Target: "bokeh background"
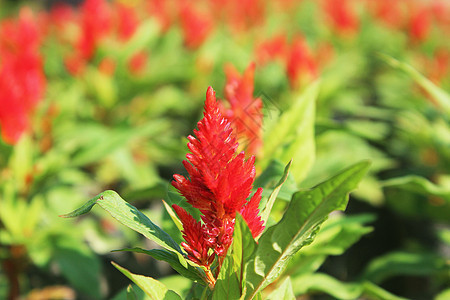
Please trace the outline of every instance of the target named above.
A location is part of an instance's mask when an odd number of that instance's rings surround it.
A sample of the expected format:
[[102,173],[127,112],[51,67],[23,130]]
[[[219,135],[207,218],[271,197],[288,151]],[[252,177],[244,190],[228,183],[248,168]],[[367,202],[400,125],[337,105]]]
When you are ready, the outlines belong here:
[[[257,175],[263,172],[273,158],[284,165],[294,156],[291,187],[304,188],[314,186],[352,163],[365,159],[373,161],[370,171],[352,196],[345,214],[351,225],[345,228],[356,239],[332,249],[317,247],[305,253],[305,257],[321,261],[313,271],[327,276],[326,281],[297,279],[297,299],[347,298],[345,292],[357,288],[360,280],[368,280],[397,296],[412,299],[450,299],[450,72],[450,2],[445,0],[322,0],[316,1],[216,0],[50,1],[3,1],[0,6],[0,299],[120,299],[129,280],[109,263],[114,261],[136,273],[163,279],[166,284],[188,289],[168,265],[141,254],[110,251],[127,247],[155,248],[153,244],[121,225],[99,208],[76,220],[57,217],[74,209],[104,190],[113,189],[163,227],[175,234],[160,199],[166,199],[172,175],[183,172],[182,162],[187,151],[186,136],[191,134],[201,116],[206,88],[212,85],[225,107],[230,107],[227,87],[234,78],[241,82],[252,99],[261,99],[263,120],[253,132],[256,146],[249,152],[256,155]],[[282,142],[270,133],[284,113],[301,111]],[[296,99],[315,84],[319,89],[312,108],[297,108]],[[265,181],[266,189],[275,183]]]

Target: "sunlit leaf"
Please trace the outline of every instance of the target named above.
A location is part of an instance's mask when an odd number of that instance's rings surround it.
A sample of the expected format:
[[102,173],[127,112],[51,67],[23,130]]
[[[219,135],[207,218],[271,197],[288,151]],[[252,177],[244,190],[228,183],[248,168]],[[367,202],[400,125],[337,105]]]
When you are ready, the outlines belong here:
[[349,192],[354,189],[367,171],[369,164],[368,162],[360,162],[350,167],[334,177],[320,184],[311,190],[301,191],[295,193],[283,217],[280,222],[266,230],[261,237],[255,254],[253,258],[249,263],[247,267],[247,298],[252,299],[256,293],[272,282],[282,273],[291,257],[304,246],[311,243],[321,224],[332,211],[337,210],[344,210],[347,204]]
[[113,262],[111,263],[121,272],[131,280],[145,292],[151,299],[156,300],[180,300],[182,299],[178,294],[173,291],[168,289],[165,285],[158,281],[150,277],[142,276],[144,275],[139,275],[132,273],[126,269]]

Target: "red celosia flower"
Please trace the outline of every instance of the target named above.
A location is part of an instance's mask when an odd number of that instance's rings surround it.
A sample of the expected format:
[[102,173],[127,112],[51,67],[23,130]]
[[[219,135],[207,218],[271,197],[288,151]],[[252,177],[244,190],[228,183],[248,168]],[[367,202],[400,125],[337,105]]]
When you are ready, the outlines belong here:
[[248,66],[242,77],[233,66],[227,64],[225,71],[227,78],[227,82],[225,88],[225,98],[229,104],[229,109],[222,109],[224,115],[231,123],[241,145],[244,145],[248,153],[257,155],[262,145],[261,134],[263,117],[262,108],[263,106],[261,98],[253,98],[254,84],[254,76],[255,64],[253,63]]
[[194,130],[195,136],[188,136],[190,153],[186,155],[188,161],[182,161],[189,175],[189,179],[180,175],[175,175],[172,184],[186,199],[189,204],[198,209],[202,214],[201,221],[197,221],[179,206],[173,206],[183,224],[183,236],[186,242],[182,244],[192,261],[209,268],[216,255],[218,259],[218,271],[232,240],[236,213],[241,213],[249,226],[254,237],[258,236],[264,228],[263,223],[258,215],[258,206],[261,198],[262,188],[258,189],[248,202],[247,199],[250,195],[255,176],[254,157],[245,160],[245,154],[236,152],[238,145],[230,124],[221,114],[213,89],[209,86],[206,97],[204,117],[198,124],[198,130]]
[[292,45],[287,59],[287,63],[286,67],[288,76],[291,86],[296,87],[300,86],[309,81],[317,77],[318,69],[317,65],[309,50],[306,43],[302,37],[296,37]]
[[167,31],[169,29],[173,19],[172,6],[170,1],[164,0],[148,0],[147,4],[148,12],[149,12],[151,16],[155,17],[159,23],[163,32]]
[[141,74],[143,71],[147,63],[148,59],[148,54],[144,51],[140,51],[132,56],[129,61],[128,64],[128,68],[132,74],[137,75]]
[[324,10],[333,26],[339,33],[346,34],[350,34],[355,32],[358,30],[359,24],[358,18],[352,9],[348,0],[325,0],[324,5]]
[[81,15],[81,33],[80,38],[77,44],[77,49],[81,57],[85,60],[89,60],[94,54],[100,40],[103,37],[108,33],[111,27],[111,15],[109,7],[105,0],[86,0],[83,4],[80,11]]
[[12,144],[16,143],[22,134],[29,126],[29,115],[43,96],[45,89],[45,76],[43,72],[42,61],[39,51],[40,43],[40,34],[37,23],[30,9],[21,9],[18,21],[6,20],[0,24],[0,124],[2,136],[5,141]]
[[287,44],[286,37],[283,33],[275,36],[268,40],[264,41],[256,47],[255,53],[259,64],[264,64],[270,61],[272,61],[278,58],[284,58],[286,54],[287,48]]
[[424,5],[420,5],[415,3],[415,4],[411,6],[410,10],[409,31],[410,38],[415,42],[419,42],[424,41],[427,37],[430,29],[431,21],[430,16],[430,12],[429,8]]
[[132,7],[119,2],[115,4],[115,8],[117,16],[117,30],[119,38],[124,41],[130,39],[135,32],[139,24],[139,21],[136,12],[136,10]]
[[402,9],[402,5],[405,0],[368,0],[369,2],[368,10],[374,13],[374,15],[377,19],[394,28],[398,28],[402,27],[404,20],[404,14]]
[[198,48],[206,39],[211,31],[213,25],[209,15],[200,13],[193,5],[193,2],[184,2],[181,7],[180,12],[180,20],[183,33],[184,37],[184,42],[187,47],[193,49]]

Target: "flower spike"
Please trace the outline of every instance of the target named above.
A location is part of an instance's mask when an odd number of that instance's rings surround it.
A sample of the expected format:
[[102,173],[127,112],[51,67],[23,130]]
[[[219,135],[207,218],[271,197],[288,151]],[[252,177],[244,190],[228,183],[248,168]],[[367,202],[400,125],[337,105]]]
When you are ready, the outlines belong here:
[[237,153],[238,143],[230,124],[221,114],[214,90],[209,86],[206,95],[203,119],[198,122],[198,130],[194,130],[194,136],[188,136],[188,147],[190,151],[186,156],[187,160],[183,161],[190,178],[175,174],[172,184],[186,199],[189,204],[198,209],[202,214],[201,220],[197,221],[183,209],[176,205],[172,205],[183,225],[183,236],[186,242],[181,244],[188,254],[188,258],[200,265],[205,267],[208,274],[213,261],[217,256],[218,262],[217,275],[228,249],[232,242],[236,213],[241,213],[246,221],[254,237],[258,236],[264,228],[263,223],[258,215],[262,189],[258,189],[248,202],[255,176],[254,155],[246,160],[244,152]]

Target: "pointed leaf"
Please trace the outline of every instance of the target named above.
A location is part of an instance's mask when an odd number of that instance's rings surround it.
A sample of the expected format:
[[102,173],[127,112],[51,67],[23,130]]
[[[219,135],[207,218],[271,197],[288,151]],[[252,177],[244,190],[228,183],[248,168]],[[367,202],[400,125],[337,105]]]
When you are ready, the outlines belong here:
[[252,299],[257,292],[261,290],[276,279],[282,272],[286,266],[290,258],[301,248],[311,242],[318,230],[320,225],[333,210],[344,210],[347,204],[349,192],[355,188],[368,169],[370,163],[363,161],[350,167],[334,177],[320,184],[311,190],[301,191],[294,194],[289,206],[280,222],[266,230],[259,240],[259,244],[253,259],[247,266],[247,281],[248,299]]
[[292,162],[292,160],[286,165],[283,176],[278,183],[270,196],[264,209],[261,214],[261,219],[265,225],[268,219],[274,203],[282,186],[286,180],[287,179]]
[[107,211],[117,220],[124,225],[140,233],[149,239],[155,242],[162,247],[177,254],[180,262],[184,267],[187,267],[187,262],[183,255],[179,246],[168,234],[155,224],[146,216],[130,204],[124,200],[115,192],[111,190],[108,190],[101,193],[89,201],[80,208],[66,215],[61,215],[61,217],[75,217],[89,212],[95,204],[97,204]]
[[126,290],[127,300],[138,300],[138,299],[135,292],[134,292],[133,288],[131,284],[129,284]]
[[180,300],[182,299],[178,294],[173,291],[168,289],[165,285],[158,281],[150,277],[135,274],[113,262],[111,263],[121,272],[131,280],[145,292],[151,299],[158,300]]
[[171,207],[163,200],[162,201],[164,206],[167,212],[180,232],[183,230],[183,225],[182,223],[177,216]]
[[201,275],[199,270],[189,264],[188,264],[187,268],[182,265],[179,261],[177,255],[173,252],[160,249],[155,249],[147,250],[140,248],[136,247],[134,248],[126,248],[113,251],[116,252],[123,251],[127,251],[145,254],[149,255],[158,260],[164,261],[170,264],[172,268],[176,270],[177,272],[185,277],[197,282],[203,283],[203,279]]

